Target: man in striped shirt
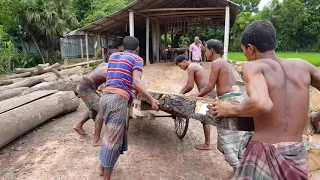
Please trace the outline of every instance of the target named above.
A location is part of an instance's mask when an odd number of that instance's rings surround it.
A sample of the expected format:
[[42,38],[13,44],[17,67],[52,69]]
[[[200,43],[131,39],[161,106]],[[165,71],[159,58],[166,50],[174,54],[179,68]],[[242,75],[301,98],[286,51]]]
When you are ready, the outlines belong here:
[[127,140],[126,125],[128,106],[133,100],[134,96],[132,92],[133,88],[149,100],[153,109],[157,111],[159,102],[150,95],[142,84],[141,80],[143,64],[143,59],[138,55],[139,51],[139,39],[129,36],[128,36],[123,39],[124,52],[117,52],[112,54],[109,59],[107,75],[106,76],[106,86],[103,90],[103,93],[100,99],[100,105],[101,113],[105,123],[106,132],[103,138],[100,156],[100,160],[101,164],[100,169],[101,170],[100,175],[103,175],[105,180],[110,180],[113,168],[120,154],[127,150]]

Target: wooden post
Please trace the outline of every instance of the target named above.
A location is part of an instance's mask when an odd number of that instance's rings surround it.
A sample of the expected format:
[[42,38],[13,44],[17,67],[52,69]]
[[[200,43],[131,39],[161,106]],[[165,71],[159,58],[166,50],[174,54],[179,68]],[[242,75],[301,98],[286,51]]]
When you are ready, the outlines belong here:
[[90,67],[89,60],[89,53],[88,40],[88,35],[86,32],[85,36],[86,44],[86,50],[87,64],[88,69]]
[[81,54],[81,58],[82,60],[84,56],[83,53],[83,41],[81,37],[80,42],[80,46]]
[[157,47],[156,52],[156,58],[157,62],[160,62],[160,51],[159,53],[160,49],[160,38],[161,40],[160,36],[161,37],[160,27],[160,23],[158,20],[156,23],[156,49]]
[[134,14],[131,10],[129,13],[129,22],[130,36],[133,36],[134,38]]
[[224,60],[228,60],[228,51],[229,41],[230,25],[230,7],[228,6],[226,6],[225,17],[225,29],[224,44]]
[[146,18],[146,65],[150,64],[149,53],[149,42],[150,28],[150,22],[149,18]]

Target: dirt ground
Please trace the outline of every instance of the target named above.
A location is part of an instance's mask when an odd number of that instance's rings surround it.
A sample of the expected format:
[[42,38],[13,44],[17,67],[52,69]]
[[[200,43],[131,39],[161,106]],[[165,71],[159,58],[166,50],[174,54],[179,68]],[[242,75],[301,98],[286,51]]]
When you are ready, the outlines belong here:
[[[223,156],[216,148],[216,128],[212,127],[211,139],[214,149],[210,151],[199,151],[194,149],[194,145],[203,142],[203,133],[201,123],[195,120],[191,120],[187,134],[185,138],[181,140],[175,135],[173,119],[167,118],[156,118],[156,120],[138,119],[134,119],[130,121],[129,132],[129,151],[120,157],[114,170],[112,178],[115,180],[134,180],[138,179],[145,180],[205,180],[222,179],[231,173],[231,169],[225,161]],[[17,139],[0,150],[0,180],[7,180],[15,179],[60,180],[99,179],[98,170],[98,157],[100,148],[91,146],[93,138],[94,124],[92,120],[83,126],[88,135],[81,137],[73,131],[73,127],[80,119],[87,109],[81,100],[81,105],[77,111],[51,120]],[[153,90],[178,93],[187,79],[187,73],[181,70],[172,63],[149,65],[144,68],[143,81],[148,89]],[[209,68],[209,62],[203,66],[208,70]]]

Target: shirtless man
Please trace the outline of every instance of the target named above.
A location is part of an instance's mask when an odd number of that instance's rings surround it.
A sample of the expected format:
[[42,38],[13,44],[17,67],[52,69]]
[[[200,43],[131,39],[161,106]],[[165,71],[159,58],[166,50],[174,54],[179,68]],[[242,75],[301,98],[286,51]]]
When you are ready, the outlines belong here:
[[[193,89],[194,85],[195,82],[197,86],[199,91],[199,92],[205,87],[206,87],[208,83],[206,79],[207,79],[205,72],[203,68],[200,64],[196,63],[191,63],[191,61],[184,55],[179,55],[176,59],[176,64],[181,68],[179,69],[186,70],[188,73],[188,80],[186,84],[182,89],[179,94],[185,94],[189,92]],[[205,140],[204,144],[196,145],[195,148],[199,150],[211,150],[212,148],[211,144],[210,143],[210,124],[204,124],[203,122],[203,128],[204,132]],[[215,98],[215,92],[211,91],[210,95],[208,95],[208,98]]]
[[[219,99],[229,99],[235,102],[243,102],[244,98],[241,93],[239,88],[236,84],[236,80],[230,71],[228,62],[221,58],[221,56],[223,53],[223,44],[219,41],[215,39],[210,39],[206,44],[206,55],[208,60],[212,61],[211,67],[211,71],[209,79],[209,84],[196,96],[202,97],[213,90],[216,86],[217,95]],[[240,159],[244,151],[242,149],[242,145],[244,141],[250,138],[251,134],[250,132],[240,131],[234,131],[217,128],[218,136],[217,147],[221,153],[225,155],[226,160],[233,169],[233,173],[226,179],[233,179],[238,166],[240,163]]]
[[91,118],[94,119],[95,123],[94,141],[93,146],[100,146],[101,144],[100,135],[103,123],[103,120],[99,112],[99,102],[100,98],[96,91],[98,87],[102,84],[106,82],[106,75],[108,67],[108,63],[102,63],[85,77],[83,79],[79,84],[77,88],[78,97],[81,98],[89,109],[83,117],[81,121],[74,128],[75,131],[80,135],[86,135],[86,134],[83,129],[83,125]]
[[278,57],[275,52],[276,44],[276,31],[271,22],[267,21],[255,21],[246,27],[241,37],[242,49],[249,62],[243,64],[243,74],[246,85],[248,100],[240,104],[231,104],[227,102],[216,102],[212,104],[211,112],[219,117],[235,116],[242,117],[254,117],[255,130],[252,138],[249,142],[236,175],[236,179],[307,179],[306,152],[302,138],[303,130],[307,122],[309,103],[309,91],[310,85],[320,90],[320,72],[316,67],[305,61],[300,59],[291,59],[285,60]]

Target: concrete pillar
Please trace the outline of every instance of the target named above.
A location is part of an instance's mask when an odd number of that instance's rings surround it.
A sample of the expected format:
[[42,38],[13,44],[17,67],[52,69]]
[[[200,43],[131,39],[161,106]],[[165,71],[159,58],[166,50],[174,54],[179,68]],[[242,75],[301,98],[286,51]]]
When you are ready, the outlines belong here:
[[228,53],[229,41],[230,25],[230,7],[228,6],[226,6],[225,17],[225,27],[224,42],[224,56],[223,56],[225,60],[228,60]]
[[134,14],[131,10],[129,13],[129,22],[130,36],[133,36],[134,38]]

